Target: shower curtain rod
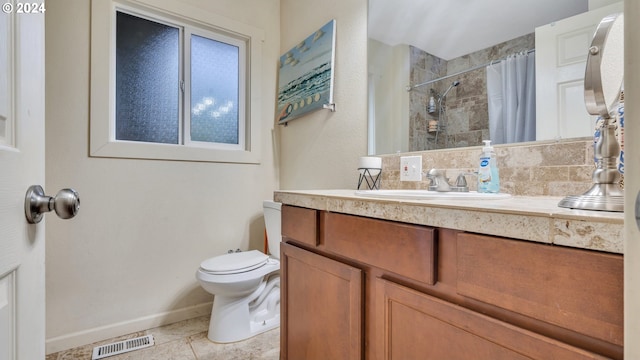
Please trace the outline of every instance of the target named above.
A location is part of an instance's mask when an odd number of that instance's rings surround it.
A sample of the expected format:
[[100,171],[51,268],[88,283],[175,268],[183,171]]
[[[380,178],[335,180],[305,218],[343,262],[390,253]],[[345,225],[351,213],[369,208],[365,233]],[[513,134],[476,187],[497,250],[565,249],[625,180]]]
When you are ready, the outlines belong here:
[[[416,88],[426,85],[453,77],[472,71],[480,69],[507,59],[506,57],[501,59],[491,61],[487,63],[479,65],[473,67],[453,74],[447,75],[421,83],[414,85],[406,85],[406,91],[410,91]],[[530,49],[525,52],[528,54],[535,51],[535,49]]]

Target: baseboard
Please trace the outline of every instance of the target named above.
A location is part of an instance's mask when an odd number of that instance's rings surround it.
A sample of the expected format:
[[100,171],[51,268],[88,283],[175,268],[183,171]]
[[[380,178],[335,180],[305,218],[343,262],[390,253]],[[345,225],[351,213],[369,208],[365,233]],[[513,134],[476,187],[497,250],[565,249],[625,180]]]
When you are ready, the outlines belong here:
[[103,326],[47,339],[46,342],[46,354],[50,354],[80,346],[115,337],[149,329],[193,318],[211,314],[212,302],[205,303],[181,309],[151,315],[127,321]]

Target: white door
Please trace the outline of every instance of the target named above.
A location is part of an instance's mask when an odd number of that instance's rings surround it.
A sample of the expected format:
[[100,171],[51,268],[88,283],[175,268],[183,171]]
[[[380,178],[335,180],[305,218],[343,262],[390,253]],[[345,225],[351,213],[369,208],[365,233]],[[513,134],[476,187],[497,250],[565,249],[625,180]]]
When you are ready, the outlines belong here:
[[640,84],[640,37],[640,23],[636,19],[640,18],[640,3],[636,0],[626,0],[625,5],[625,135],[628,140],[625,144],[625,164],[629,164],[625,169],[625,226],[624,267],[625,277],[624,290],[625,294],[624,303],[624,359],[640,359],[640,343],[637,338],[640,333],[640,278],[640,226],[640,199],[640,144],[636,139],[640,139]]
[[[0,359],[45,359],[45,310],[44,223],[28,224],[25,217],[24,200],[27,189],[31,184],[44,184],[44,110],[45,106],[44,25],[44,14],[38,10],[19,8],[11,1],[2,1],[0,16],[0,318]],[[23,13],[28,9],[33,13]]]
[[614,13],[623,11],[623,2],[609,5],[550,24],[536,28],[535,32],[536,46],[536,140],[551,140],[593,136],[596,117],[589,114],[586,109],[584,98],[584,78],[588,51],[595,31],[602,18]]

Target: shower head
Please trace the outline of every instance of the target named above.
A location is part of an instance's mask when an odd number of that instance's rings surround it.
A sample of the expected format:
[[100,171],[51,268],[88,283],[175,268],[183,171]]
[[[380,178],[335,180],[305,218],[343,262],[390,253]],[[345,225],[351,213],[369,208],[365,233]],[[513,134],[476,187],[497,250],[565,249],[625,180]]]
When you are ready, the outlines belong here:
[[448,93],[453,87],[457,87],[460,83],[460,81],[454,81],[443,94],[441,97],[443,100]]

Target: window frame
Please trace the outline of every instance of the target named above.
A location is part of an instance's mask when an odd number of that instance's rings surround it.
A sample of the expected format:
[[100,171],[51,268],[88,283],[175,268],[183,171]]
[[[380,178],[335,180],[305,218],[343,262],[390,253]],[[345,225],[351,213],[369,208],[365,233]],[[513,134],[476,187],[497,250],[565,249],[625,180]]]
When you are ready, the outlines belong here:
[[[214,148],[230,150],[244,150],[246,142],[246,102],[247,98],[246,93],[246,71],[239,71],[238,80],[238,97],[239,101],[238,108],[238,144],[231,144],[204,142],[191,140],[191,109],[193,105],[191,102],[191,66],[184,66],[184,112],[183,116],[184,140],[184,145]],[[198,28],[189,27],[184,29],[184,64],[191,64],[191,36],[194,35],[236,46],[239,48],[239,69],[246,69],[246,43],[232,37]]]
[[[92,1],[91,10],[91,54],[90,131],[89,156],[98,157],[239,163],[259,164],[261,160],[261,116],[261,55],[264,32],[247,24],[243,24],[201,9],[170,1],[157,0],[147,1],[143,4],[137,1]],[[181,70],[180,77],[185,85],[180,101],[181,111],[180,116],[180,144],[168,144],[120,140],[115,140],[115,69],[116,11],[120,11],[143,18],[180,28],[180,46],[188,53],[189,49],[182,44],[187,38],[185,29],[196,30],[195,35],[203,32],[208,39],[210,34],[244,43],[246,47],[246,54],[244,70],[245,77],[240,79],[240,86],[245,89],[245,103],[241,110],[245,112],[245,121],[240,121],[239,126],[244,126],[244,135],[239,135],[239,145],[191,141],[188,124],[190,120],[190,80],[186,71]],[[183,70],[189,55],[183,54],[179,61]]]

